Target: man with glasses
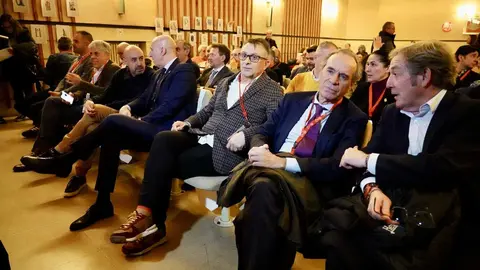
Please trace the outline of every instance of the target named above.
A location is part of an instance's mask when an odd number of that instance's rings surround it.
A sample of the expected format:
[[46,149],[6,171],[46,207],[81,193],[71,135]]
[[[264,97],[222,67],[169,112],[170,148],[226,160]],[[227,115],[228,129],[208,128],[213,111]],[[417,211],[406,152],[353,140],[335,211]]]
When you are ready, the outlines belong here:
[[[241,62],[241,72],[236,76],[232,76],[221,81],[208,105],[199,112],[183,121],[175,122],[172,127],[172,131],[165,131],[156,135],[146,165],[144,178],[141,189],[138,207],[128,218],[127,222],[111,235],[111,241],[117,243],[126,243],[122,249],[124,254],[132,256],[141,255],[162,244],[166,241],[166,215],[170,200],[172,178],[177,177],[184,179],[196,176],[205,176],[226,175],[239,163],[246,158],[246,150],[253,135],[266,120],[268,115],[276,109],[282,96],[280,88],[265,75],[264,71],[269,64],[267,58],[269,47],[266,41],[262,39],[251,39],[244,45],[240,56]],[[127,238],[136,240],[127,242]]]
[[210,67],[203,72],[201,77],[199,78],[198,83],[200,86],[204,86],[208,88],[215,88],[220,81],[224,78],[234,75],[227,66],[230,60],[230,51],[225,45],[221,44],[212,44],[209,51],[208,56],[208,60]]
[[[357,189],[355,213],[358,218],[353,218],[351,212],[344,209],[335,215],[327,215],[327,222],[334,224],[345,216],[360,226],[349,225],[335,226],[330,230],[324,230],[323,243],[328,250],[326,269],[473,269],[479,264],[470,264],[469,259],[478,258],[478,217],[480,209],[478,178],[480,174],[478,167],[480,152],[480,126],[476,124],[480,113],[480,102],[445,90],[455,77],[454,62],[447,45],[437,41],[417,43],[391,52],[390,76],[386,85],[395,97],[395,103],[385,107],[382,117],[370,142],[365,149],[348,148],[343,155],[339,166],[349,169],[358,168],[366,171],[358,182]],[[455,249],[462,257],[454,266],[448,264]],[[452,243],[458,239],[460,244],[456,247]],[[460,201],[462,215],[461,220],[459,216]],[[461,199],[458,203],[456,188]]]

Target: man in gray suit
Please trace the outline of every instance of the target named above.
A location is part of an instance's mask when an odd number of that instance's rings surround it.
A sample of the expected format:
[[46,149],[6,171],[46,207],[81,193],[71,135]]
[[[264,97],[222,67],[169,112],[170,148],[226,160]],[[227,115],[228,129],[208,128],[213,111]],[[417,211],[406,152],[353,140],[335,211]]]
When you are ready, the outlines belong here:
[[200,86],[204,86],[210,88],[215,88],[220,81],[224,78],[234,75],[226,65],[230,60],[230,51],[225,45],[221,44],[211,44],[208,56],[208,61],[211,67],[205,70],[202,75],[199,79],[198,82]]
[[178,177],[185,179],[196,176],[205,176],[226,175],[239,163],[247,157],[248,142],[266,120],[268,115],[276,109],[282,96],[280,86],[268,78],[264,71],[269,65],[267,58],[269,50],[269,44],[263,39],[251,39],[244,45],[240,56],[241,62],[241,71],[239,75],[222,80],[218,85],[214,95],[207,106],[199,112],[183,121],[174,122],[172,131],[165,131],[157,134],[150,150],[150,154],[146,164],[145,175],[141,188],[139,205],[125,224],[112,234],[111,242],[122,243],[131,238],[135,238],[139,241],[125,243],[122,249],[125,254],[131,256],[140,255],[165,242],[166,230],[165,226],[166,214],[169,204],[172,177]]

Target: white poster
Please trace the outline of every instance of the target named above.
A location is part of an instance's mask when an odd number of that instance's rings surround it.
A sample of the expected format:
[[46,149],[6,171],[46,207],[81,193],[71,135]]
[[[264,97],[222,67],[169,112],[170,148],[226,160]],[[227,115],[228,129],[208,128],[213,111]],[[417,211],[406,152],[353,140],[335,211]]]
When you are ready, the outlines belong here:
[[233,32],[234,26],[234,22],[232,21],[228,23],[227,27],[227,31],[232,32]]
[[232,46],[237,46],[237,35],[233,34],[235,35],[232,35]]
[[164,28],[164,23],[163,18],[159,17],[161,18],[155,18],[155,32],[158,33],[163,34]]
[[208,34],[206,33],[202,33],[201,36],[201,45],[208,45]]
[[72,30],[71,26],[65,25],[56,25],[56,37],[57,41],[62,37],[67,37],[71,39],[73,38]]
[[217,30],[220,31],[224,31],[223,19],[218,19],[217,22]]
[[178,32],[178,34],[176,36],[176,40],[185,40],[185,32],[181,31],[182,32]]
[[218,35],[219,34],[216,33],[212,34],[212,44],[216,44],[219,43],[218,36]]
[[45,17],[55,17],[56,15],[56,8],[55,1],[53,0],[41,0],[42,16]]
[[33,38],[37,44],[43,44],[47,43],[47,40],[48,34],[46,25],[36,25],[32,24],[31,27],[31,34]]
[[207,17],[206,20],[206,29],[209,30],[213,30],[213,17]]
[[67,16],[70,17],[78,17],[79,15],[78,1],[76,0],[66,0]]
[[228,47],[228,34],[222,34],[222,44],[223,44]]
[[190,25],[191,27],[190,21],[190,17],[186,16],[184,16],[183,19],[183,30],[190,30]]
[[202,17],[196,17],[195,20],[195,30],[202,30]]
[[171,20],[169,23],[170,35],[174,35],[178,34],[178,24],[176,20]]
[[237,35],[238,37],[242,37],[243,33],[242,35],[242,26],[237,26]]
[[196,33],[190,33],[189,41],[191,44],[195,44],[196,42]]
[[28,5],[30,0],[12,0],[13,2],[13,11],[16,12],[23,13],[27,13],[28,11]]

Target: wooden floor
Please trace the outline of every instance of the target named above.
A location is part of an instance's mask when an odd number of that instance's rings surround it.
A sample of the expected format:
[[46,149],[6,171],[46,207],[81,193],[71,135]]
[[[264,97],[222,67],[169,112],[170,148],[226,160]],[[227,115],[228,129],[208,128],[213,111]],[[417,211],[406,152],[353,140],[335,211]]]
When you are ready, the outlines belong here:
[[[89,190],[72,199],[63,199],[63,191],[68,179],[28,172],[24,173],[12,173],[12,167],[19,162],[19,158],[30,151],[32,141],[21,138],[20,132],[31,127],[31,121],[15,123],[9,118],[9,123],[0,127],[0,193],[0,237],[9,253],[12,269],[29,270],[82,269],[112,269],[116,270],[127,269],[169,269],[176,270],[189,269],[210,270],[236,269],[237,258],[233,228],[219,228],[212,223],[214,215],[201,205],[195,192],[188,192],[174,199],[171,204],[167,226],[169,242],[144,256],[132,259],[123,257],[120,245],[110,244],[109,234],[118,227],[135,207],[140,187],[125,174],[119,173],[115,193],[111,196],[115,209],[115,216],[80,232],[70,232],[68,228],[71,222],[83,214],[94,201],[96,194],[92,189],[96,178],[96,169],[88,175]],[[298,254],[294,269],[324,269],[324,260],[305,260]]]

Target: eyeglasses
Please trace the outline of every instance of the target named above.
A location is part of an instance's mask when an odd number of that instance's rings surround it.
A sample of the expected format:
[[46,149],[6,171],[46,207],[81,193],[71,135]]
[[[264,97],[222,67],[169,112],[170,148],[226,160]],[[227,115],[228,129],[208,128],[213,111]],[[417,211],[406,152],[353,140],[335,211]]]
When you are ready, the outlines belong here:
[[267,58],[262,57],[255,54],[249,55],[245,53],[241,52],[239,56],[241,61],[245,61],[248,57],[252,63],[256,63],[259,62],[260,59],[267,60]]

